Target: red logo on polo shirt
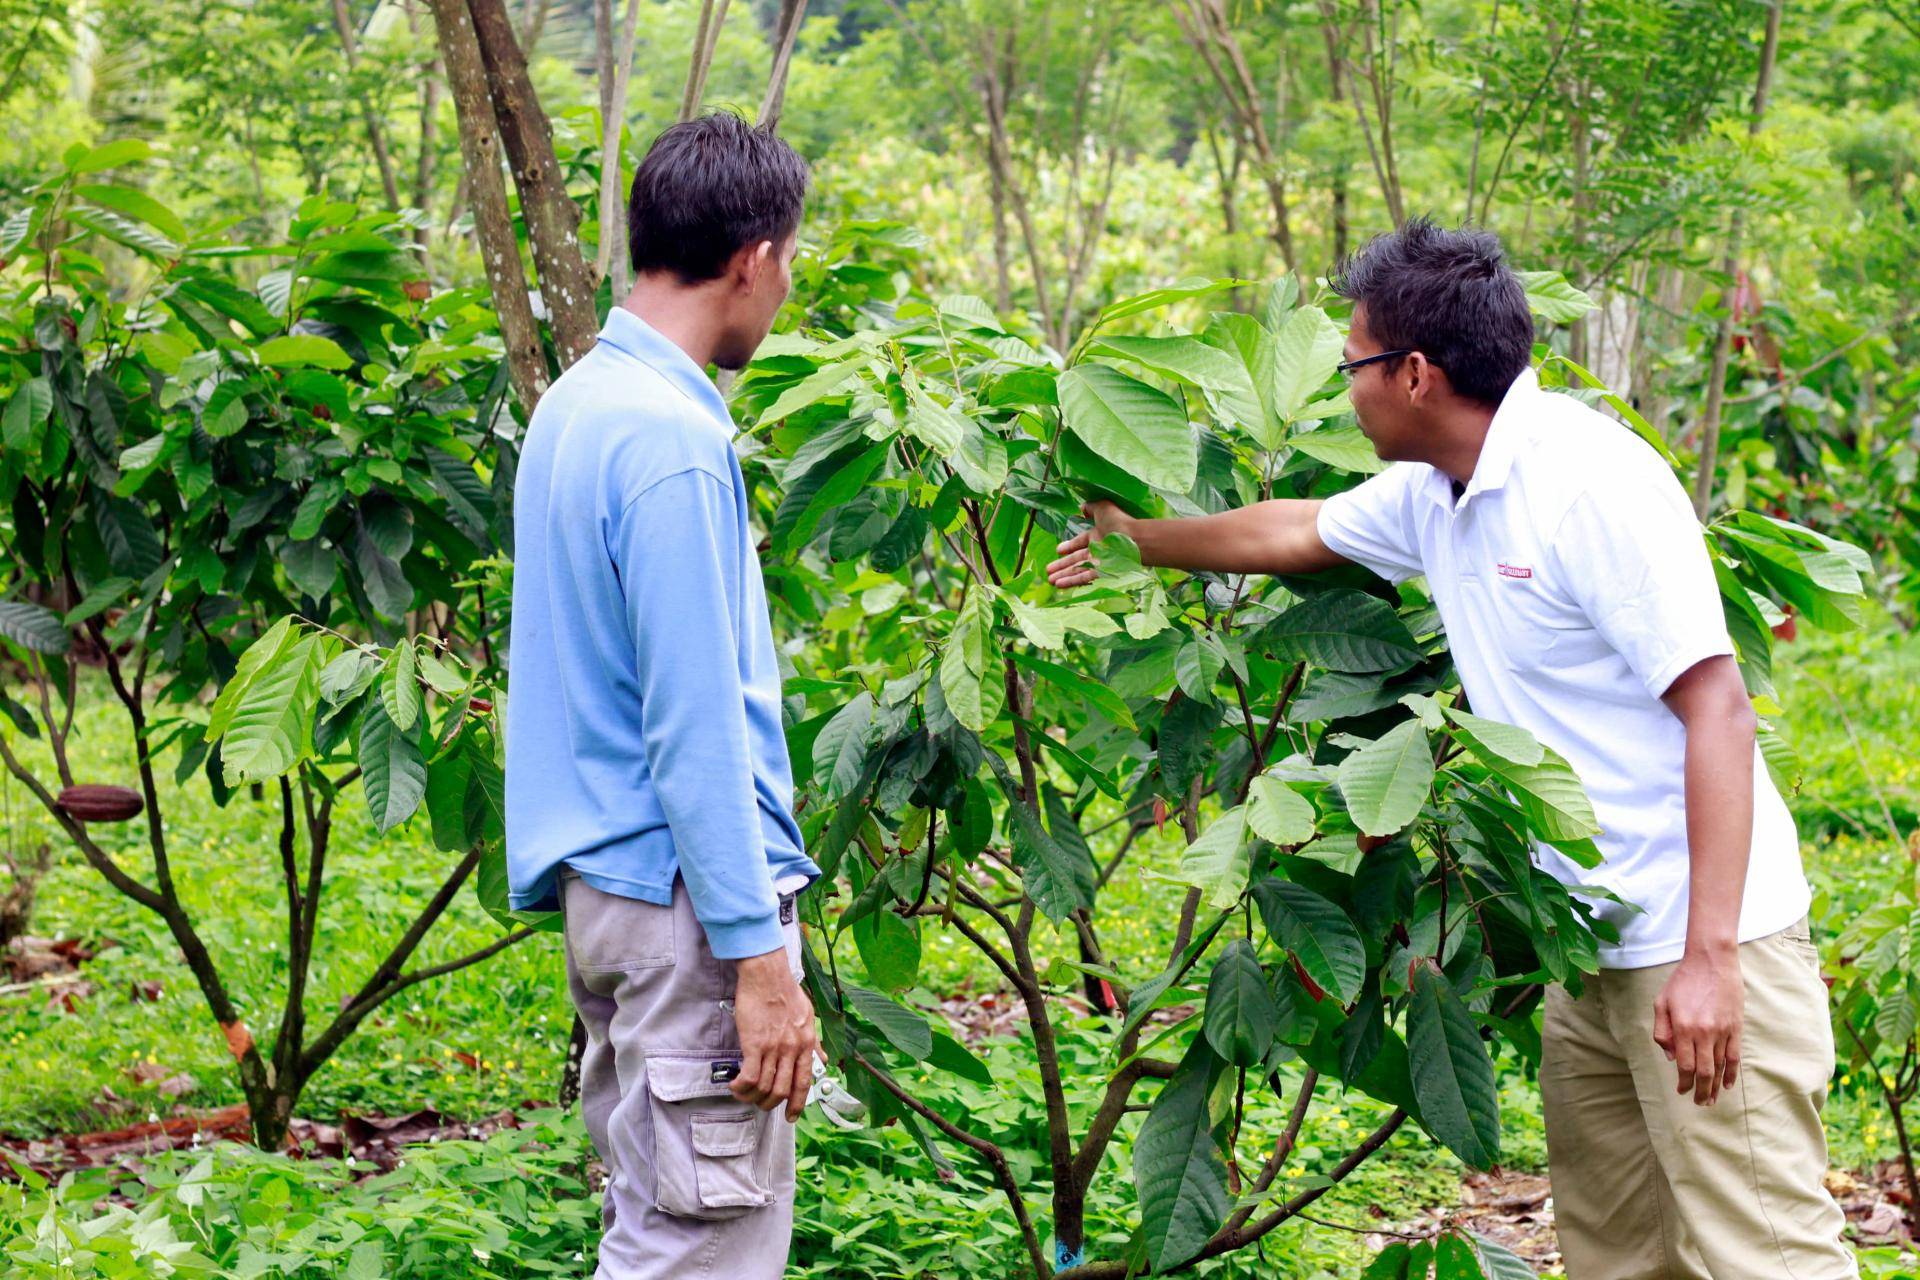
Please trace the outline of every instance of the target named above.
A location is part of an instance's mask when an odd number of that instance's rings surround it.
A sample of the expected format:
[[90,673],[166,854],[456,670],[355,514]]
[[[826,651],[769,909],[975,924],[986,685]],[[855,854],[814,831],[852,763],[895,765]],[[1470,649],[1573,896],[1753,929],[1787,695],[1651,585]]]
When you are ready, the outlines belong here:
[[1529,579],[1534,575],[1531,567],[1513,565],[1502,563],[1497,566],[1498,573],[1504,577],[1520,579]]

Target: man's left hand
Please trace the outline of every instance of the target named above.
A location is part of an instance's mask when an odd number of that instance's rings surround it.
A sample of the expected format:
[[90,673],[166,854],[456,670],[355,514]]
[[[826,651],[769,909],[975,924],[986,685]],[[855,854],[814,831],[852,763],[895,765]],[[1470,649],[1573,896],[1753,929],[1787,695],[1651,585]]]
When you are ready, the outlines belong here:
[[1744,993],[1737,947],[1720,952],[1688,951],[1656,1000],[1653,1037],[1678,1069],[1677,1093],[1693,1092],[1696,1105],[1713,1105],[1722,1090],[1735,1082],[1741,1051]]

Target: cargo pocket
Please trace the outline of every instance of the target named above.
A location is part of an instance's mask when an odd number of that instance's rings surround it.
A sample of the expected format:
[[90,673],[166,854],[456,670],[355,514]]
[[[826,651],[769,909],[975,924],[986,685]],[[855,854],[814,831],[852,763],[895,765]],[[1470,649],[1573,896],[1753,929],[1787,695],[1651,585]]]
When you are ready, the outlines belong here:
[[712,1220],[732,1218],[774,1203],[771,1181],[772,1144],[766,1139],[775,1115],[734,1098],[728,1085],[739,1067],[737,1057],[654,1057],[647,1058],[646,1071],[652,1109],[656,1182],[655,1203],[660,1211],[678,1216]]

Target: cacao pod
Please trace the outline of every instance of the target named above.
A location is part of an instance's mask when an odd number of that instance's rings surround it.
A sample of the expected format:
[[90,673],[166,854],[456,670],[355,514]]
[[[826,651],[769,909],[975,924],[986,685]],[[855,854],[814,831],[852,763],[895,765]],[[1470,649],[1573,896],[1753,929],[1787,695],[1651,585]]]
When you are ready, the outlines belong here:
[[144,801],[139,793],[127,787],[102,784],[84,784],[65,788],[57,798],[57,806],[71,817],[83,822],[125,822],[137,817],[143,811]]

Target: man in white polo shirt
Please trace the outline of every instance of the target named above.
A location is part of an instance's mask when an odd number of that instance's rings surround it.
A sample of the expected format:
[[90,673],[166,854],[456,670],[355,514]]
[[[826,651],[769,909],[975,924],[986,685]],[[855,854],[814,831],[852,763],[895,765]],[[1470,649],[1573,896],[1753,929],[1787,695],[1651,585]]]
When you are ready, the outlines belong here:
[[1445,230],[1422,218],[1371,242],[1346,264],[1334,287],[1355,304],[1343,364],[1357,418],[1388,470],[1328,500],[1273,500],[1198,519],[1134,520],[1109,503],[1088,504],[1095,527],[1063,543],[1048,576],[1060,588],[1093,581],[1089,542],[1114,531],[1130,535],[1146,564],[1218,572],[1298,574],[1356,562],[1396,583],[1423,574],[1444,624],[1463,689],[1475,713],[1523,726],[1570,760],[1594,801],[1605,860],[1590,871],[1543,847],[1538,862],[1566,884],[1612,891],[1589,900],[1620,935],[1577,1000],[1556,985],[1546,996],[1541,1081],[1560,1244],[1570,1280],[1839,1280],[1859,1273],[1841,1238],[1844,1216],[1821,1184],[1827,1156],[1819,1115],[1834,1060],[1826,993],[1807,928],[1808,894],[1791,819],[1755,746],[1755,716],[1737,668],[1702,535],[1680,483],[1657,453],[1625,427],[1570,397],[1542,390],[1529,364],[1533,327],[1522,287],[1490,232]]

